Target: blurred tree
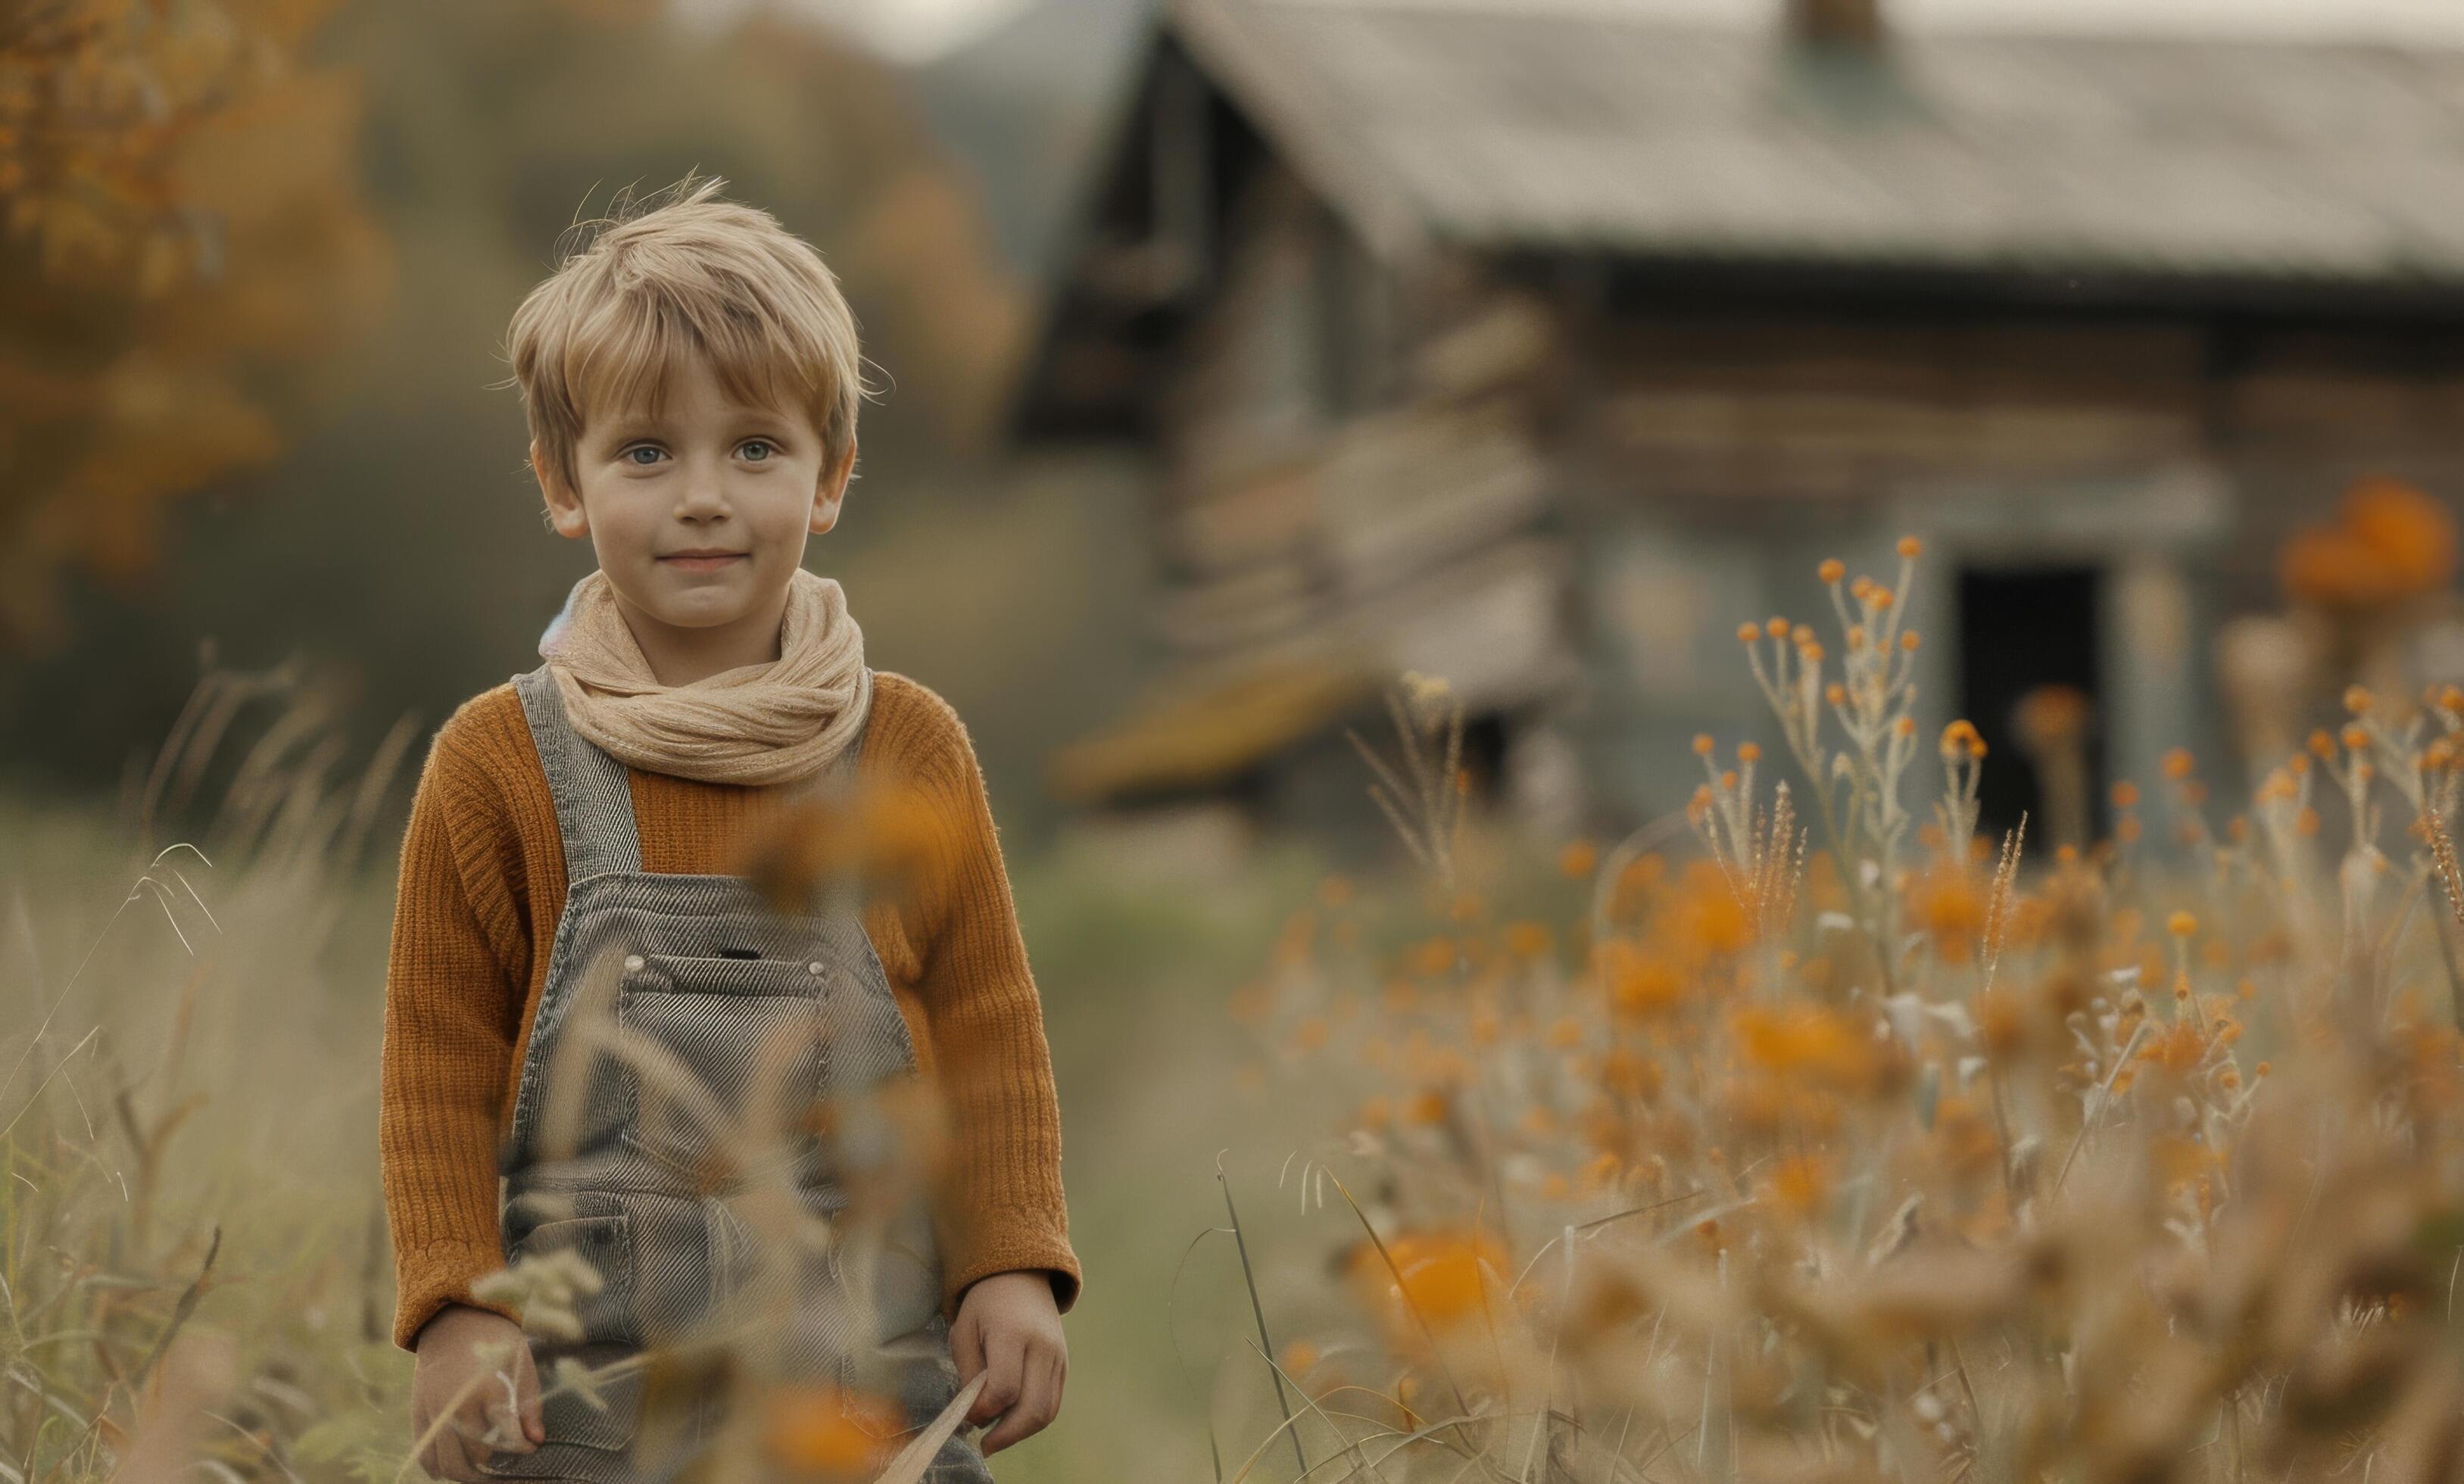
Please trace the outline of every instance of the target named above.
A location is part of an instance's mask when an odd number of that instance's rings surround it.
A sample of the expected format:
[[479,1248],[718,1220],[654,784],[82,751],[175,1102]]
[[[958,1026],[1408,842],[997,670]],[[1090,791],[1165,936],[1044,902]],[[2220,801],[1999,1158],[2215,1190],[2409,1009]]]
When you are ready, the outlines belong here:
[[344,72],[306,65],[301,55],[331,0],[18,0],[0,23],[0,647],[42,646],[60,640],[59,578],[77,567],[127,587],[157,568],[164,505],[240,468],[271,462],[282,450],[284,413],[307,387],[304,374],[370,325],[389,278],[389,253],[356,189],[357,85]]

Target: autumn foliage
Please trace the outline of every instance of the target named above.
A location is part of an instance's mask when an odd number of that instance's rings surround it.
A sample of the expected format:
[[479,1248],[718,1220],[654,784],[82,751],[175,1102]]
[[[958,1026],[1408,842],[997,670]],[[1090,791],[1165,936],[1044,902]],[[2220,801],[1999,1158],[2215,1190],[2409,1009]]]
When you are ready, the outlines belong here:
[[348,75],[303,60],[332,0],[46,0],[12,7],[0,37],[0,643],[24,644],[55,633],[57,579],[70,568],[128,581],[152,568],[166,503],[278,453],[308,366],[365,328],[388,283],[389,254],[356,188],[357,87]]

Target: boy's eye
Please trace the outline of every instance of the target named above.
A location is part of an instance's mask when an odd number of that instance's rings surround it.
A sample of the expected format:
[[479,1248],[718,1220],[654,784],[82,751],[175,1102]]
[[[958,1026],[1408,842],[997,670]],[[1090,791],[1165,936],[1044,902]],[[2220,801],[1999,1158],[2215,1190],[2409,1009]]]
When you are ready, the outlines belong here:
[[772,446],[765,440],[756,439],[747,441],[740,448],[742,455],[750,461],[759,462],[768,459],[775,451]]
[[620,457],[626,461],[641,467],[655,463],[663,455],[661,449],[652,445],[637,445],[624,450]]

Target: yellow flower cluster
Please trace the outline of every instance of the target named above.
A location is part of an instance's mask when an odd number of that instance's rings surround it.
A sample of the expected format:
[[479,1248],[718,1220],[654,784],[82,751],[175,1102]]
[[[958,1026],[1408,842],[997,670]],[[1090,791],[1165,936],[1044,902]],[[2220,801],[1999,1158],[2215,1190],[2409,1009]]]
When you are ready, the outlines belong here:
[[[1803,793],[1769,777],[1761,752],[1703,739],[1691,858],[1577,840],[1556,851],[1557,921],[1495,911],[1506,870],[1457,849],[1424,933],[1395,933],[1389,892],[1361,882],[1322,902],[1241,1005],[1285,1076],[1352,1093],[1321,1168],[1352,1201],[1319,1308],[1283,1319],[1304,1403],[1289,1425],[1317,1477],[1740,1480],[2448,1478],[2464,1451],[2464,1339],[2448,1296],[2464,1258],[2464,1040],[2455,1029],[2464,884],[2449,837],[2464,778],[2464,693],[2436,693],[2406,717],[2356,693],[2346,734],[2272,773],[2242,815],[2218,818],[2189,753],[2168,756],[2153,788],[2116,787],[2110,838],[2036,861],[2020,839],[1975,839],[1982,738],[1964,722],[1942,732],[1938,803],[1922,828],[1900,795],[1919,782],[1901,616],[1921,551],[1908,541],[1892,586],[1822,566],[1841,629],[1835,648],[1785,618],[1741,629]],[[2312,796],[2323,775],[2343,802],[2328,829]]]

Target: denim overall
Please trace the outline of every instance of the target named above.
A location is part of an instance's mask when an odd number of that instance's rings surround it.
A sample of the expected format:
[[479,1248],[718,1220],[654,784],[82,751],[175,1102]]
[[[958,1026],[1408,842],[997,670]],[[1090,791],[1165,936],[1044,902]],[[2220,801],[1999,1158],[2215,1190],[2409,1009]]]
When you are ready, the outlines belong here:
[[[502,1156],[501,1233],[507,1260],[572,1248],[600,1273],[604,1286],[575,1303],[580,1339],[532,1339],[542,1386],[555,1391],[554,1362],[568,1355],[594,1368],[684,1339],[726,1331],[745,1336],[739,1357],[759,1374],[792,1385],[831,1385],[892,1402],[911,1429],[929,1424],[957,1393],[930,1217],[920,1199],[901,1200],[862,1282],[847,1281],[844,1245],[757,1240],[780,1223],[834,1226],[869,1157],[890,1164],[895,1147],[861,1095],[914,1072],[914,1048],[856,908],[843,903],[783,915],[737,876],[644,872],[626,767],[573,731],[544,666],[514,680],[553,795],[569,880]],[[483,1467],[497,1477],[614,1483],[674,1477],[718,1420],[708,1400],[654,1441],[637,1436],[645,1373],[630,1367],[601,1387],[604,1409],[571,1389],[543,1400],[544,1443],[528,1454],[495,1453]],[[826,1098],[827,1123],[750,1144],[723,1136],[766,1092],[790,1119]],[[992,1475],[972,1440],[954,1435],[925,1476],[935,1484],[990,1484]],[[845,787],[861,739],[813,786]],[[768,1169],[733,1168],[746,1149],[766,1150]]]

